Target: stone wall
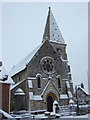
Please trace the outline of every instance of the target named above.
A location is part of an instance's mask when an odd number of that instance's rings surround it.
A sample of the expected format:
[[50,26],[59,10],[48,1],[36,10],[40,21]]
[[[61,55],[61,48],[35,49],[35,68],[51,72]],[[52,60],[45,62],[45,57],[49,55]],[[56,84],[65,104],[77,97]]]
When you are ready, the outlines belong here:
[[60,44],[53,42],[51,42],[51,44],[55,49],[57,52],[61,53],[62,58],[66,60],[67,60],[66,48],[66,44]]
[[46,108],[46,102],[42,101],[44,100],[40,101],[41,100],[33,101],[34,100],[30,101],[30,108],[31,106],[30,110],[32,111],[41,110],[45,110]]
[[65,65],[60,59],[60,58],[57,53],[54,49],[50,44],[48,41],[46,41],[34,56],[31,60],[28,66],[27,67],[28,77],[35,77],[39,72],[41,74],[43,78],[49,77],[49,76],[49,75],[44,73],[42,70],[40,62],[41,61],[43,57],[48,56],[49,56],[54,59],[55,63],[55,72],[54,73],[50,75],[51,76],[54,78],[56,78],[57,75],[61,75],[61,78],[66,79],[67,77],[67,72],[65,70]]
[[60,99],[59,104],[59,106],[68,105],[69,104],[69,100],[67,99]]

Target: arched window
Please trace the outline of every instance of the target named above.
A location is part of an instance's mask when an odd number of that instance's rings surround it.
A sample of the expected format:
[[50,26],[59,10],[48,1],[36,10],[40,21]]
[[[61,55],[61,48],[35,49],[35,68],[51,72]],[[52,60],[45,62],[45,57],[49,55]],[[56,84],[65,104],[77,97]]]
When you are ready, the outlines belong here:
[[41,80],[39,76],[37,79],[37,82],[38,88],[41,88]]
[[58,88],[61,88],[61,82],[59,77],[58,80]]
[[37,88],[41,88],[42,75],[38,73],[36,76],[37,84]]

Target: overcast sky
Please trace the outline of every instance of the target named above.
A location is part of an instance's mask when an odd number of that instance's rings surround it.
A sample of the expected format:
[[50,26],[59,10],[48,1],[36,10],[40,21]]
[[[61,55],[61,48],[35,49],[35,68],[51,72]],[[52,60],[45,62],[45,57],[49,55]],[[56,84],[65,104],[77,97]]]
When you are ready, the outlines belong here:
[[72,78],[74,82],[74,84],[80,84],[82,81],[85,85],[86,90],[87,90],[88,80],[87,74],[88,70],[88,3],[73,3],[67,2],[69,3],[3,3],[2,6],[2,38],[3,42],[2,46],[3,54],[3,64],[8,72],[9,72],[11,68],[21,60],[35,48],[39,45],[41,44],[43,34],[47,16],[48,11],[48,7],[51,6],[51,9],[54,16],[62,34],[66,44],[67,44],[67,52],[69,63],[71,67]]

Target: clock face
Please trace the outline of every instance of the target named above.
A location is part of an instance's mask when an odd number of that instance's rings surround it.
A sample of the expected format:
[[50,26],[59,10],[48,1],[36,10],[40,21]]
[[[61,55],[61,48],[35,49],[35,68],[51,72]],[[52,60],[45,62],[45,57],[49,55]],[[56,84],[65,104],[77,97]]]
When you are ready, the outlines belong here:
[[53,74],[55,71],[55,66],[54,59],[48,56],[47,56],[43,58],[40,63],[41,63],[41,67],[43,71],[47,74]]

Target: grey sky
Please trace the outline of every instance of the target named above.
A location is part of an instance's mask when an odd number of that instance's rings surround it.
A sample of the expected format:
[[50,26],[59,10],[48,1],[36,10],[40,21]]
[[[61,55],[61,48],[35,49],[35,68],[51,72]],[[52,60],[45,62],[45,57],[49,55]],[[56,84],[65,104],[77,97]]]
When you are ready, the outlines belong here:
[[88,81],[87,81],[88,61],[88,3],[72,3],[68,2],[70,3],[3,3],[2,6],[2,33],[3,47],[2,45],[3,51],[3,63],[8,72],[11,68],[21,60],[28,54],[36,47],[41,43],[45,25],[48,9],[49,6],[51,6],[51,9],[54,16],[62,34],[66,44],[67,44],[67,51],[69,63],[71,67],[72,77],[74,84],[79,84],[84,81],[86,90],[87,90]]

